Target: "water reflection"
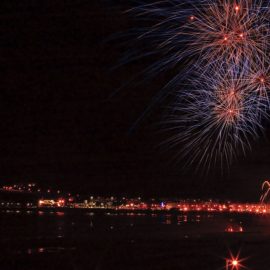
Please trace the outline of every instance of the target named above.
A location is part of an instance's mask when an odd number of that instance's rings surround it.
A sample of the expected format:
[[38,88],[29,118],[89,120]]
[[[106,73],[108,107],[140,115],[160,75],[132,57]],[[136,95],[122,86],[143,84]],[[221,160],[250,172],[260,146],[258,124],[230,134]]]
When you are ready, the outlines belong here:
[[64,216],[65,214],[66,213],[62,212],[57,211],[56,214],[58,216]]
[[165,224],[170,225],[172,224],[172,221],[170,216],[167,216],[165,222]]
[[[236,247],[240,244],[248,244],[250,249],[259,250],[263,249],[266,255],[269,250],[270,237],[269,228],[270,220],[265,217],[252,217],[241,214],[235,215],[192,213],[133,213],[105,213],[100,212],[93,214],[85,212],[73,212],[57,211],[52,215],[49,211],[43,210],[29,213],[25,211],[19,213],[6,211],[1,213],[0,229],[1,252],[8,255],[12,260],[16,260],[16,255],[24,256],[30,261],[46,261],[50,262],[50,258],[63,258],[63,262],[73,257],[77,260],[85,260],[86,267],[79,267],[75,269],[97,269],[95,265],[88,266],[91,262],[95,262],[97,257],[102,258],[105,265],[103,269],[112,270],[115,265],[119,266],[118,270],[127,269],[190,269],[219,269],[220,263],[212,264],[213,260],[212,254],[226,256],[224,251],[227,247],[224,243],[232,244]],[[184,264],[195,264],[200,260],[192,260],[195,256],[207,261],[211,267],[195,267],[184,268]],[[43,263],[39,263],[29,270],[44,269],[52,269],[43,267]],[[225,228],[233,228],[233,232],[227,232]],[[72,269],[67,267],[61,265],[59,269]],[[269,270],[263,267],[251,269]],[[158,268],[150,267],[158,264]]]
[[37,251],[39,252],[37,253],[42,253],[46,250],[45,249],[41,247],[40,248],[39,247]]
[[29,248],[26,250],[26,254],[31,255],[47,253],[57,253],[65,251],[72,251],[76,250],[76,247],[68,247],[60,246],[57,246],[53,247],[45,247]]

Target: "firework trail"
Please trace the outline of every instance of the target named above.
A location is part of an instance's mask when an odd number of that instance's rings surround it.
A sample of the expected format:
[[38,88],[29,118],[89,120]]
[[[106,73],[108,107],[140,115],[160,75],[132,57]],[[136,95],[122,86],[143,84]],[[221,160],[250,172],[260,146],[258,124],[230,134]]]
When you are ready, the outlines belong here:
[[[263,204],[268,195],[270,191],[270,182],[268,181],[264,181],[262,185],[262,189],[263,193],[260,199],[260,200]],[[266,187],[266,191],[264,192],[265,187]]]
[[270,79],[269,75],[270,27],[269,1],[255,0],[204,0],[200,2],[193,0],[165,0],[146,4],[139,5],[129,11],[138,18],[147,22],[145,27],[137,30],[137,41],[141,41],[145,44],[143,53],[136,58],[157,55],[158,59],[146,71],[153,76],[170,69],[177,69],[177,73],[167,85],[165,89],[175,94],[175,102],[167,122],[171,125],[169,129],[176,133],[168,140],[170,147],[180,145],[180,155],[189,163],[195,163],[205,168],[210,169],[212,165],[219,163],[229,165],[234,157],[246,152],[250,147],[250,142],[258,137],[263,130],[262,124],[263,120],[267,119],[270,105],[269,98]]

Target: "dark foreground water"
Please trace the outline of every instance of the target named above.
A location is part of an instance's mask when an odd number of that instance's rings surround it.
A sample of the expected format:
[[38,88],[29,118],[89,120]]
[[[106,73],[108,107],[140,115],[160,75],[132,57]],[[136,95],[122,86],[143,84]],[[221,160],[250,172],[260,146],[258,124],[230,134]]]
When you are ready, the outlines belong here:
[[[242,264],[252,270],[270,270],[270,216],[215,214],[197,214],[161,213],[157,214],[145,213],[114,213],[83,211],[11,211],[1,210],[0,215],[0,269],[41,270],[45,269],[70,270],[93,269],[97,270],[124,269],[142,269],[190,270],[225,269],[225,258],[229,256],[230,251],[235,254],[240,250],[240,258],[247,258]],[[229,233],[224,231],[229,227],[237,231],[242,227],[244,231]]]

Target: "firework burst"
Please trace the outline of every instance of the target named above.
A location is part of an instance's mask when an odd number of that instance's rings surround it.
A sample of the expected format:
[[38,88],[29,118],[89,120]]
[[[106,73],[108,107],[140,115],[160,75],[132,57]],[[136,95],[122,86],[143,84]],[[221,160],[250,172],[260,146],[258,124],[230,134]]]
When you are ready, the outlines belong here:
[[222,0],[214,2],[212,1],[206,3],[196,11],[196,15],[192,15],[192,22],[184,25],[182,33],[186,33],[190,38],[187,43],[187,49],[192,55],[196,54],[200,54],[199,61],[207,65],[216,62],[224,62],[234,64],[241,64],[242,61],[247,62],[249,59],[251,63],[255,60],[265,59],[267,55],[266,46],[269,40],[268,6],[263,6],[262,2],[247,0],[237,2]]
[[129,10],[138,18],[149,22],[147,27],[137,30],[137,41],[144,41],[144,51],[138,57],[156,54],[159,56],[159,60],[149,67],[149,71],[155,74],[180,65],[182,70],[176,77],[180,79],[185,77],[186,73],[189,73],[195,63],[206,67],[214,63],[241,64],[241,61],[245,61],[249,60],[251,65],[255,61],[259,62],[263,60],[267,59],[269,40],[269,12],[268,1],[263,2],[258,0],[241,0],[237,1],[225,0],[211,0],[198,2],[196,1],[185,1],[175,0],[173,1],[161,1],[146,5],[141,5]]
[[252,92],[256,99],[260,100],[264,100],[265,104],[265,109],[267,110],[270,106],[269,100],[270,80],[270,75],[269,64],[264,62],[259,62],[261,63],[253,63],[249,68],[245,68],[246,72],[246,76],[245,80],[249,87],[248,89],[251,94]]
[[176,134],[168,140],[171,146],[181,144],[180,152],[187,163],[196,163],[208,168],[220,161],[222,165],[224,161],[229,165],[234,157],[250,148],[250,141],[256,139],[263,129],[262,125],[263,119],[267,119],[270,105],[269,98],[270,79],[269,74],[270,27],[269,22],[270,17],[268,1],[258,0],[203,0],[199,3],[193,0],[182,1],[178,0],[166,0],[140,5],[130,10],[130,12],[147,21],[147,26],[139,30],[137,40],[147,44],[143,55],[159,55],[158,59],[147,70],[154,75],[167,70],[178,67],[176,76],[167,85],[166,90],[176,90],[175,101],[168,122]]
[[[177,96],[177,100],[172,108],[172,112],[168,120],[171,129],[175,134],[165,142],[171,147],[177,145],[181,145],[181,155],[188,165],[193,163],[198,164],[207,169],[216,164],[222,165],[224,162],[229,166],[234,157],[244,153],[250,148],[250,140],[254,140],[263,130],[261,123],[262,117],[266,117],[263,100],[254,98],[254,95],[250,92],[243,73],[239,73],[234,70],[227,71],[221,70],[211,73],[211,76],[205,73],[202,80],[201,75],[189,82],[185,91],[180,90]],[[262,103],[258,105],[258,100]]]

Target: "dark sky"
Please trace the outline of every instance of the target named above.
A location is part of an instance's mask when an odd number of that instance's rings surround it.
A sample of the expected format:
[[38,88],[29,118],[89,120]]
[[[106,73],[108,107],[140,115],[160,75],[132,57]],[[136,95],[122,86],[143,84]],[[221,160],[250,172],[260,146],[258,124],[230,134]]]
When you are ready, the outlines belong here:
[[119,1],[117,6],[112,1],[92,0],[50,0],[44,1],[29,0],[5,1],[0,3],[0,51],[1,59],[0,114],[0,183],[30,181],[98,194],[159,196],[228,197],[235,199],[243,199],[258,200],[261,182],[270,176],[270,144],[261,139],[250,154],[245,158],[235,162],[230,172],[223,175],[218,171],[206,177],[193,173],[193,168],[184,174],[180,164],[174,164],[171,157],[174,153],[168,151],[162,152],[158,146],[164,139],[164,134],[159,132],[158,124],[162,115],[162,109],[155,108],[149,116],[144,118],[136,130],[130,133],[130,129],[154,96],[166,81],[166,76],[160,76],[150,83],[141,84],[135,87],[127,86],[111,98],[107,98],[148,64],[143,61],[132,63],[111,72],[111,69],[123,54],[123,47],[118,46],[117,39],[109,39],[113,34],[128,30],[132,23],[121,11],[126,10],[128,1]]

